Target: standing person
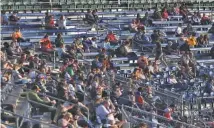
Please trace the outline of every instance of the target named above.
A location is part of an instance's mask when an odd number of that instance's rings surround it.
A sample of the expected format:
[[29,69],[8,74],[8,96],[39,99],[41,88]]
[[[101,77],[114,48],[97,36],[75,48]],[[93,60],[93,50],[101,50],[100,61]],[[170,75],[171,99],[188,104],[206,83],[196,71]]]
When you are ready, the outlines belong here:
[[8,23],[8,16],[7,16],[5,11],[1,11],[1,24],[3,25],[7,25]]
[[66,21],[67,23],[65,16],[63,15],[62,14],[57,22],[59,30],[60,29],[66,29]]
[[61,44],[64,44],[64,38],[63,40],[62,36],[61,33],[57,34],[57,38],[55,40],[55,44],[57,48],[61,46]]
[[162,47],[160,42],[158,42],[156,43],[155,54],[155,62],[157,65],[157,60],[160,60],[167,68],[167,63],[165,61],[163,56],[163,52]]

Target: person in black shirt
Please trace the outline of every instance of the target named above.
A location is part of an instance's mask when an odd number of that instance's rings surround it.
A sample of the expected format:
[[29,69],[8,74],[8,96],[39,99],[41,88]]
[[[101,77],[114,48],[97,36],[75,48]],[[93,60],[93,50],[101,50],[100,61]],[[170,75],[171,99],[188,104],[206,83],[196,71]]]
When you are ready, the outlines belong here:
[[18,13],[14,12],[13,12],[11,16],[9,16],[9,20],[12,24],[16,24],[20,19],[19,16],[18,18],[16,14]]
[[158,59],[159,60],[166,66],[167,66],[167,64],[164,60],[163,56],[163,52],[162,47],[160,42],[158,42],[156,43],[155,54],[155,62],[156,64]]
[[210,53],[213,60],[214,58],[214,44],[213,46],[210,51]]

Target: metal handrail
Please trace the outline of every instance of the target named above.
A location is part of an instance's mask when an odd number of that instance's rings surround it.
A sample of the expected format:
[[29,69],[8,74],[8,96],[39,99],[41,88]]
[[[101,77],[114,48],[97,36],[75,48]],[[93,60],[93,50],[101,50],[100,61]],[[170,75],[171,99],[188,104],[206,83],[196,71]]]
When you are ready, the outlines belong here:
[[31,118],[29,118],[25,116],[20,115],[7,110],[2,109],[1,108],[2,112],[4,112],[14,115],[14,116],[23,118],[27,120],[29,120],[35,122],[39,122],[45,125],[51,126],[51,128],[61,128],[57,126],[49,123],[43,122],[43,121]]
[[[140,112],[143,114],[154,116],[158,118],[162,119],[166,121],[169,121],[169,119],[159,115],[152,113],[142,110],[141,110],[131,107],[123,105],[122,108],[122,109],[126,108],[131,109],[135,111]],[[172,122],[180,123],[181,124],[185,126],[187,126],[193,128],[197,128],[199,127],[189,124],[176,120],[172,120]]]

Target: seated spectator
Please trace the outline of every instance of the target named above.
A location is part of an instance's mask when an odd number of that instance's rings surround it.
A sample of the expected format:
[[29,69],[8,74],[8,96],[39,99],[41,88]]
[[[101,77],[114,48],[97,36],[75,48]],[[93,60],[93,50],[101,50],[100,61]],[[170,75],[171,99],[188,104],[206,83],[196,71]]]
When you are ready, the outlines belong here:
[[57,38],[55,40],[55,44],[56,48],[60,47],[62,43],[63,45],[64,43],[64,39],[63,39],[61,34],[59,34],[61,33],[57,34]]
[[125,41],[120,47],[115,50],[116,52],[117,57],[123,56],[124,57],[128,55],[128,54],[132,52],[132,50],[130,46],[130,42],[129,41]]
[[214,34],[214,22],[212,26],[209,30],[208,33],[210,33]]
[[21,66],[17,64],[15,66],[14,64],[13,72],[13,76],[16,84],[20,84],[22,87],[24,83],[25,84],[29,82],[30,81],[19,72],[21,68]]
[[154,30],[152,34],[151,35],[152,44],[153,42],[154,44],[159,41],[160,41],[160,33],[159,35],[158,30]]
[[[52,105],[55,105],[56,103],[56,101],[55,100],[51,101],[47,96],[46,99],[46,100],[41,99],[39,95],[37,94],[40,92],[40,88],[38,86],[34,85],[32,88],[32,91],[31,91],[27,93],[27,97],[30,98],[28,99],[37,103],[31,103],[31,105],[35,108],[39,108],[39,111],[42,112],[51,112],[51,119],[53,124],[54,122],[54,118],[56,111],[57,110],[51,109]],[[50,107],[47,107],[40,105],[41,104],[48,105]],[[40,104],[36,104],[39,103],[40,103]]]
[[96,108],[96,115],[100,118],[102,123],[105,124],[109,124],[111,128],[112,127],[121,128],[122,126],[125,122],[126,121],[122,121],[116,122],[114,115],[115,116],[118,114],[114,111],[111,111],[110,106],[113,106],[108,102],[110,101],[105,100],[107,101],[105,101],[100,105]]
[[113,32],[114,31],[109,31],[109,33],[108,33],[106,38],[108,38],[111,45],[116,46],[114,45],[118,45],[118,40],[116,36]]
[[156,20],[160,20],[162,18],[161,15],[161,14],[158,10],[158,8],[156,8],[153,14],[153,19]]
[[13,42],[25,42],[26,41],[22,36],[22,34],[19,27],[18,30],[17,28],[13,34],[12,33],[12,38]]
[[51,42],[51,40],[50,40],[48,35],[46,34],[43,39],[40,40],[41,48],[41,50],[49,52],[52,51],[52,47],[53,49]]
[[149,58],[145,57],[144,53],[141,53],[141,55],[138,59],[137,64],[138,62],[138,66],[144,70],[147,68],[148,64],[148,59]]
[[59,119],[58,122],[58,126],[62,127],[63,128],[73,128],[74,127],[72,123],[73,123],[74,119],[72,114],[71,113],[67,113],[62,117],[64,118]]
[[198,17],[196,12],[194,12],[194,14],[191,18],[191,23],[194,25],[199,25],[200,23],[200,19],[201,21],[200,17]]
[[197,41],[195,35],[196,37],[196,33],[192,33],[190,37],[188,39],[187,37],[187,42],[190,47],[193,47],[197,45]]
[[66,19],[64,15],[61,15],[58,21],[57,22],[58,28],[61,29],[66,29]]
[[137,44],[135,45],[149,44],[150,42],[148,37],[146,37],[145,32],[145,28],[143,27],[139,27],[137,32],[134,36],[133,39],[133,43]]
[[131,31],[133,31],[137,32],[138,31],[138,27],[143,26],[140,21],[139,19],[134,19],[131,24],[130,27],[131,25]]
[[170,40],[167,45],[164,49],[164,52],[166,55],[170,55],[176,53],[176,49],[175,51],[172,47],[172,43],[173,44]]
[[97,44],[97,40],[96,37],[93,37],[91,40],[91,47],[97,49],[98,48]]
[[1,11],[1,25],[7,25],[8,23],[8,16],[7,16],[5,11]]
[[175,3],[173,7],[173,14],[175,15],[179,15],[180,14],[180,10],[177,3]]
[[49,20],[48,27],[49,28],[55,28],[54,17],[51,15]]
[[150,26],[152,23],[152,21],[150,17],[149,16],[148,12],[146,12],[144,18],[143,16],[142,21],[143,25],[148,26]]
[[14,56],[15,54],[11,45],[10,46],[8,42],[4,42],[3,46],[4,44],[3,50],[5,50],[6,54],[8,59],[12,59],[13,58],[13,54]]
[[186,6],[185,5],[184,3],[182,6],[181,4],[179,11],[180,9],[180,14],[182,15],[182,19],[185,23],[189,22],[188,16],[189,12]]
[[71,54],[70,56],[69,53],[67,53],[65,49],[64,44],[60,44],[60,46],[57,51],[58,51],[58,56],[63,59],[70,58],[72,58]]
[[213,45],[210,51],[210,56],[211,54],[212,59],[214,59],[214,45]]
[[208,37],[207,35],[203,35],[201,34],[197,39],[197,47],[206,47],[207,46],[209,42]]
[[177,37],[181,37],[183,35],[182,30],[182,24],[180,22],[178,26],[176,29],[175,34]]
[[189,23],[188,23],[186,28],[183,29],[183,34],[187,36],[187,35],[191,35],[194,31],[192,25]]
[[81,38],[76,38],[74,42],[74,45],[77,50],[77,52],[82,54],[84,51],[84,47],[81,40],[79,39]]
[[203,25],[207,25],[211,23],[211,21],[209,17],[208,18],[204,12],[202,19],[201,17],[201,24]]
[[164,8],[162,12],[162,18],[168,20],[169,18],[169,16],[166,8]]
[[90,9],[88,9],[86,15],[85,13],[85,17],[84,21],[85,21],[90,25],[92,25],[96,24],[96,21]]
[[12,24],[17,24],[17,22],[21,19],[17,16],[17,12],[14,11],[12,14],[13,15],[10,15],[8,19],[11,25]]
[[141,23],[142,17],[141,19],[140,13],[137,13],[137,16],[135,20],[139,20]]
[[164,110],[164,117],[168,119],[169,120],[173,120],[172,115],[173,111],[174,113],[175,106],[176,105],[172,104],[170,106],[165,109]]

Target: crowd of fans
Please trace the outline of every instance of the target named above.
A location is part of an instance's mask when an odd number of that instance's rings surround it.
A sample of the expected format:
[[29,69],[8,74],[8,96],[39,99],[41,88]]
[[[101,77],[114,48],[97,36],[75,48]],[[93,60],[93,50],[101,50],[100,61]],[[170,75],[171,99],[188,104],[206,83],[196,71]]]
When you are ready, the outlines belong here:
[[[19,28],[14,31],[11,36],[11,43],[4,41],[1,52],[1,88],[4,88],[8,82],[14,82],[14,84],[9,86],[19,86],[25,91],[19,95],[28,99],[33,109],[31,113],[35,114],[37,109],[40,112],[51,112],[51,123],[63,128],[85,128],[92,127],[94,123],[100,123],[105,124],[104,127],[111,128],[120,128],[128,121],[123,119],[120,110],[120,105],[124,104],[130,106],[135,103],[142,109],[149,104],[145,102],[145,98],[159,99],[152,95],[152,86],[147,86],[144,88],[140,87],[136,90],[124,90],[123,86],[114,80],[114,76],[118,70],[116,63],[112,61],[112,57],[128,57],[129,60],[137,60],[137,64],[130,77],[133,80],[147,80],[159,73],[161,67],[169,67],[170,64],[166,62],[165,55],[181,54],[179,65],[180,78],[184,79],[197,77],[196,67],[197,63],[190,48],[197,47],[206,47],[210,44],[208,35],[203,35],[197,36],[195,31],[193,30],[192,25],[206,25],[212,22],[204,13],[202,17],[200,13],[195,12],[192,15],[184,5],[178,6],[176,3],[173,8],[165,7],[160,12],[157,8],[151,16],[147,12],[142,19],[139,13],[131,24],[131,31],[136,32],[132,39],[128,39],[124,41],[120,40],[117,35],[110,30],[103,41],[99,43],[97,37],[90,38],[86,37],[81,38],[79,37],[75,38],[72,44],[66,45],[61,33],[57,34],[55,41],[51,41],[47,33],[39,42],[39,46],[33,54],[29,49],[22,48],[19,43],[31,41],[27,37],[23,37],[21,30]],[[174,33],[179,38],[178,42],[169,41],[165,39],[165,33],[159,30],[154,30],[150,37],[146,35],[146,27],[152,26],[152,20],[170,20],[170,15],[182,15],[182,19],[188,26],[183,28],[182,23],[178,25]],[[66,29],[66,19],[63,15],[55,22],[54,16],[46,12],[44,20],[46,29]],[[145,53],[141,53],[140,58],[134,51],[134,47],[140,46],[153,43],[155,59],[154,62],[147,57]],[[92,26],[98,26],[100,20],[96,14],[97,10],[88,10],[83,20],[88,24]],[[2,25],[13,24],[17,24],[20,19],[15,12],[8,18],[4,11],[1,17]],[[81,63],[77,60],[83,57],[83,53],[89,53],[94,51],[98,52],[91,64],[85,63]],[[172,104],[163,109],[163,116],[170,120],[173,120],[172,115],[176,106]],[[52,63],[53,51],[56,51],[59,59],[63,61],[57,70],[48,64]],[[1,111],[2,120],[6,123],[11,122],[15,123],[18,117]],[[2,103],[1,108],[13,112],[15,107],[13,104],[6,104]],[[38,124],[31,126],[30,122],[24,122],[21,128],[32,127],[39,128]],[[209,85],[210,94],[214,92],[214,81],[211,77]],[[178,83],[175,77],[172,74],[169,79],[169,83],[174,84]],[[147,128],[149,125],[141,123],[136,128]],[[214,60],[214,45],[210,51],[210,55]],[[168,42],[167,47],[162,47],[161,44]],[[42,59],[43,54],[48,55],[48,58]],[[93,123],[87,120],[88,115]],[[143,96],[142,92],[146,92],[147,96]],[[208,31],[212,32],[213,27]],[[161,60],[161,64],[157,63]]]

